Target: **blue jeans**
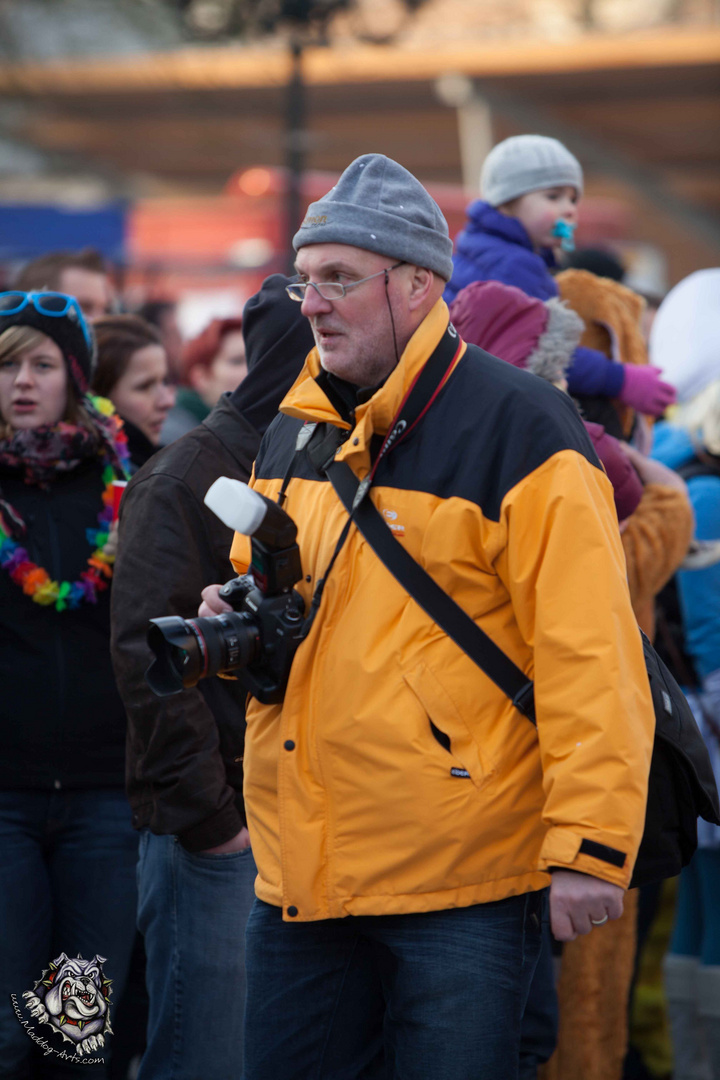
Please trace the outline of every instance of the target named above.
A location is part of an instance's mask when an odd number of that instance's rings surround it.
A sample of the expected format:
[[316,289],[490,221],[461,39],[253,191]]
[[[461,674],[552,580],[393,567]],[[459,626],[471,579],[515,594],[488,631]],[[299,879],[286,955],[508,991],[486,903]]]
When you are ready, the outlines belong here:
[[559,1009],[555,979],[555,971],[552,950],[552,937],[549,924],[549,911],[543,917],[543,938],[540,953],[528,994],[521,1027],[519,1080],[536,1080],[539,1066],[547,1062],[556,1048],[559,1024]]
[[[521,1021],[529,987],[540,950],[544,892],[536,892],[492,903],[427,913],[354,917],[305,923],[283,922],[280,909],[256,900],[248,922],[246,952],[248,987],[245,1039],[245,1080],[355,1080],[372,1074],[414,1080],[513,1080],[517,1079]],[[385,1073],[374,1073],[371,1060],[380,1039],[384,1048]]]
[[146,979],[150,1001],[147,1048],[143,1057],[138,1080],[237,1080],[241,1073],[245,992],[245,924],[253,902],[256,870],[251,850],[221,855],[189,854],[173,836],[158,836],[146,831],[141,834],[138,873],[139,904],[138,925],[144,936],[147,959]]
[[720,966],[720,848],[698,848],[689,864],[681,872],[674,930],[669,951],[675,954],[698,957],[703,965]]
[[[112,980],[111,1012],[123,992],[135,932],[137,833],[132,829],[128,804],[122,790],[22,791],[0,792],[0,1077],[25,1080],[39,1054],[10,1006],[9,995],[14,993],[23,1006],[22,992],[31,990],[50,961],[61,953],[90,960],[97,954],[105,958],[104,975]],[[68,1066],[54,1055],[42,1056],[39,1075],[43,1078],[92,1074],[95,1080],[106,1077],[105,1066]],[[35,1031],[60,1050],[68,1047],[50,1027],[35,1021]],[[112,1048],[112,1035],[108,1037],[106,1047]]]

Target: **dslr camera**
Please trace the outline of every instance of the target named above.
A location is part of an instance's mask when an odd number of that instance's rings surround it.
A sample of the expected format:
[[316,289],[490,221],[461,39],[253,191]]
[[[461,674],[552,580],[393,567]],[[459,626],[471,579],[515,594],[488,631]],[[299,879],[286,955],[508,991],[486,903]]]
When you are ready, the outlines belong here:
[[147,639],[155,657],[144,677],[157,696],[170,696],[195,685],[203,678],[234,673],[250,694],[266,705],[282,701],[294,655],[304,636],[304,600],[294,588],[302,575],[296,525],[281,507],[239,481],[222,476],[209,488],[204,502],[230,529],[251,537],[251,563],[248,573],[229,581],[220,591],[220,597],[232,606],[234,611],[211,617],[188,619],[174,616],[151,619]]

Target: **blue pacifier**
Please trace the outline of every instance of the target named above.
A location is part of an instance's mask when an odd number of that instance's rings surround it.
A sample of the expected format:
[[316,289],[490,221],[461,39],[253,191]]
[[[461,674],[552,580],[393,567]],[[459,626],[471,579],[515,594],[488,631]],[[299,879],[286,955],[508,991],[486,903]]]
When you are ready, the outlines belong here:
[[568,252],[575,251],[574,232],[576,228],[576,223],[570,223],[564,220],[560,219],[554,225],[551,235],[560,238],[560,246],[563,251]]

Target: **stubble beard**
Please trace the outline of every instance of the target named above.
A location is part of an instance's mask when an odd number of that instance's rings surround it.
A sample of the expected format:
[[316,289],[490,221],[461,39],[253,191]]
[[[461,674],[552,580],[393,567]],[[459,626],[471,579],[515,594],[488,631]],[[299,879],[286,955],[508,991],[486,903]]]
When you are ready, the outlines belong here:
[[392,342],[380,341],[363,341],[358,350],[349,355],[351,346],[346,336],[342,341],[341,350],[346,355],[340,355],[333,349],[326,350],[318,341],[316,334],[316,343],[321,365],[324,370],[358,387],[376,386],[385,380],[396,365]]

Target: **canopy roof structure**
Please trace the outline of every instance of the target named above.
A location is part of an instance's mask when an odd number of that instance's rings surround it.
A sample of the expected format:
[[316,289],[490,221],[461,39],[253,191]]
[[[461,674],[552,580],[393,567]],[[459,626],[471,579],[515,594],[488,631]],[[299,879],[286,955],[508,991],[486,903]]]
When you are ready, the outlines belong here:
[[[441,43],[437,48],[415,45],[370,46],[348,42],[306,51],[303,70],[308,88],[308,117],[302,137],[308,168],[338,172],[358,154],[373,150],[394,156],[424,180],[460,183],[463,178],[462,148],[456,112],[438,94],[438,79],[461,76],[487,107],[493,140],[530,129],[563,138],[584,162],[591,194],[629,199],[640,236],[656,234],[660,220],[677,265],[671,277],[699,265],[719,264],[720,251],[720,24],[610,35],[590,34],[563,41],[501,40]],[[244,166],[283,164],[287,145],[283,113],[291,59],[280,41],[264,46],[182,48],[140,55],[4,64],[0,70],[0,98],[13,140],[61,160],[68,155],[108,178],[122,192],[211,194],[222,191],[229,177]]]

